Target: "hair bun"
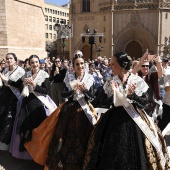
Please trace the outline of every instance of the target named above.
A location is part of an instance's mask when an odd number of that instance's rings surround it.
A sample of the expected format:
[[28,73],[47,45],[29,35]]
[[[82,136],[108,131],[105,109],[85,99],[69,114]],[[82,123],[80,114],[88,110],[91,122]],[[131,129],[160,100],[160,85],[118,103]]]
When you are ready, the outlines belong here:
[[117,61],[121,67],[127,69],[125,70],[130,70],[130,68],[132,64],[132,60],[130,56],[127,56],[129,55],[125,52],[117,52],[119,53],[115,53],[114,55],[117,60]]
[[83,53],[79,50],[76,50],[74,53],[74,58],[76,54],[77,55],[81,55],[79,56],[83,57]]

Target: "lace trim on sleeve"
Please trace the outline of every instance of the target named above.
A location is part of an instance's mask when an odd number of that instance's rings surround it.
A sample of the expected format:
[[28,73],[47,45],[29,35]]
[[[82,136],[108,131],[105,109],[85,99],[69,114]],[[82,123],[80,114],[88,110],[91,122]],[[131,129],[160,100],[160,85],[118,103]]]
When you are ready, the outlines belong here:
[[128,80],[127,85],[127,89],[128,87],[128,85],[132,84],[136,84],[136,88],[135,91],[136,95],[141,96],[143,96],[141,95],[147,91],[149,87],[144,80],[140,77],[136,75],[132,74],[131,74]]
[[94,84],[94,80],[93,76],[87,73],[86,72],[82,81],[83,82],[84,82],[87,90],[89,90],[92,85]]
[[75,74],[73,73],[66,73],[64,80],[64,82],[69,91],[73,90],[70,84],[70,80],[71,81],[75,80]]
[[42,70],[41,69],[34,80],[35,81],[37,85],[41,86],[43,82],[44,82],[46,78],[50,78],[49,77],[48,73]]
[[22,68],[18,66],[16,70],[10,75],[9,68],[6,68],[3,73],[5,76],[11,80],[16,82],[16,81],[24,76],[25,72],[26,71]]
[[[75,80],[76,82],[75,74],[73,73],[67,73],[64,79],[64,82],[69,91],[74,89],[72,88],[71,84],[75,84],[74,83]],[[82,81],[83,83],[84,81],[87,90],[89,90],[92,85],[93,85],[94,81],[94,80],[93,76],[87,73],[86,72]],[[71,83],[72,81],[73,83]]]
[[113,94],[112,90],[110,86],[110,80],[107,80],[104,85],[103,88],[105,92],[108,97],[111,97]]

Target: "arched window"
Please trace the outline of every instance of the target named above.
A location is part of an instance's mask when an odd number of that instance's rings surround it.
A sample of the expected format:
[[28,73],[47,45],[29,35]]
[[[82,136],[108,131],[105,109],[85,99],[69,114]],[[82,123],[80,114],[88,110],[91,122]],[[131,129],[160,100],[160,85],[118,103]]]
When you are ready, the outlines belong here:
[[90,0],[83,0],[82,3],[82,12],[90,12]]

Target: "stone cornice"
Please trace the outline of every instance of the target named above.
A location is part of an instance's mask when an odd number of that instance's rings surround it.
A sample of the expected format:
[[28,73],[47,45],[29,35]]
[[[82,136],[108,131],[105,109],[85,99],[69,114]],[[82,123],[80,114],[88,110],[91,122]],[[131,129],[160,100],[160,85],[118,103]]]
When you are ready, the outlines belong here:
[[37,1],[33,0],[15,0],[13,1],[18,1],[19,2],[28,4],[39,7],[44,7],[44,1],[42,0],[35,0]]
[[161,2],[160,4],[160,8],[163,9],[170,9],[170,0],[164,0],[167,2]]
[[[123,3],[117,3],[117,1],[114,2],[114,8],[115,12],[117,10],[126,10],[147,9],[153,10],[158,9],[170,9],[170,0],[164,0],[161,2],[160,2],[156,0],[136,0],[136,1],[132,3],[133,2]],[[99,11],[104,12],[106,12],[111,11],[112,7],[112,4],[109,2],[102,2],[98,4],[99,8]]]
[[147,9],[145,8],[150,9],[158,9],[159,5],[157,2],[151,2],[153,3],[148,2],[150,3],[143,2],[137,3],[138,2],[134,3],[130,3],[120,4],[115,4],[114,6],[114,10],[122,10],[137,9]]
[[31,0],[13,0],[21,3],[23,3],[34,6],[40,8],[41,8],[41,9],[43,13],[43,15],[45,15],[44,12],[44,1],[42,0],[35,0],[37,1]]

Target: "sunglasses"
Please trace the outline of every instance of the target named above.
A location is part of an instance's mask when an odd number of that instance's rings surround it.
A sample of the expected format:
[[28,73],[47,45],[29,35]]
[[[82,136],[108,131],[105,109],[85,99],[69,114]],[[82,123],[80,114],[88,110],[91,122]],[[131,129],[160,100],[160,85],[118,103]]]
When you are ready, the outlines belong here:
[[58,60],[56,61],[55,62],[55,63],[59,63],[61,61]]
[[7,64],[5,63],[0,63],[3,64]]
[[142,67],[149,67],[149,65],[142,65]]

